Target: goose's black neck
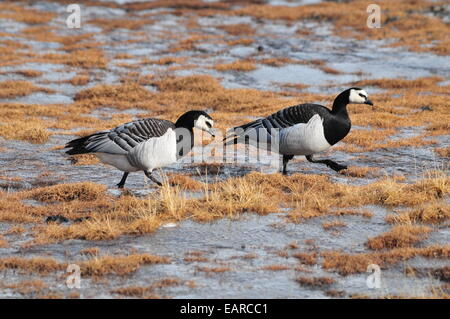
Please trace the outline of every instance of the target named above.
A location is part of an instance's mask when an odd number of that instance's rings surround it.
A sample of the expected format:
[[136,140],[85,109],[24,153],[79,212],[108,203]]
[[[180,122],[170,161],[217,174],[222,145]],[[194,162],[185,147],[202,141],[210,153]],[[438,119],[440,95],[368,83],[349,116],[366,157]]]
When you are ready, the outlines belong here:
[[330,145],[334,145],[346,136],[350,130],[351,126],[351,122],[346,108],[349,101],[349,92],[348,90],[339,94],[334,101],[330,117],[324,121],[324,131],[325,137]]
[[190,152],[194,145],[194,135],[193,128],[195,124],[195,120],[196,118],[193,112],[186,112],[178,118],[178,119],[175,123],[176,140],[177,148],[176,154],[178,159],[186,155]]
[[175,124],[176,137],[177,149],[177,158],[180,158],[186,155],[193,148],[194,144],[194,134],[193,129],[195,125],[197,120],[202,116],[206,118],[211,118],[208,114],[203,111],[195,110],[191,110],[181,115],[178,119]]
[[344,91],[337,96],[334,101],[331,113],[339,117],[346,117],[348,118],[347,108],[346,108],[349,101],[349,96],[348,98],[349,93],[348,91]]

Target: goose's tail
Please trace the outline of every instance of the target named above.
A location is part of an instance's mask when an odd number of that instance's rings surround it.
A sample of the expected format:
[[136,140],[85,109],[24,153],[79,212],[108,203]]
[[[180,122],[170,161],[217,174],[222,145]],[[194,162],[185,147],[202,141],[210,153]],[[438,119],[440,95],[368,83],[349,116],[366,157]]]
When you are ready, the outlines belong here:
[[69,148],[70,149],[65,152],[69,155],[84,154],[92,152],[86,148],[85,145],[86,145],[86,141],[92,136],[87,136],[85,137],[79,138],[69,141],[65,146],[65,148]]

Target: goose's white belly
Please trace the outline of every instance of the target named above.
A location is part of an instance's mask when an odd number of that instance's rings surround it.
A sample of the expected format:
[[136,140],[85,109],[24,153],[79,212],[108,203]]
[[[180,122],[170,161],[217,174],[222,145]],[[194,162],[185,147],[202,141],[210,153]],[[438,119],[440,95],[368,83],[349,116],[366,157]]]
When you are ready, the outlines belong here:
[[95,153],[102,163],[113,166],[122,171],[127,172],[134,172],[139,170],[139,169],[131,165],[129,161],[128,160],[127,155],[120,154],[100,153]]
[[166,133],[160,137],[152,138],[144,142],[139,144],[131,150],[128,153],[127,157],[131,165],[145,171],[149,171],[175,163],[177,161],[176,152],[177,145],[176,144],[176,134],[171,128]]
[[151,138],[144,142],[137,145],[126,154],[95,153],[103,163],[111,165],[118,169],[126,172],[145,171],[149,171],[175,163],[177,161],[176,152],[176,134],[172,129],[168,129],[168,131],[163,135],[159,137]]
[[330,148],[331,146],[326,139],[324,133],[323,121],[320,115],[316,114],[306,123],[300,123],[288,128],[282,129],[280,133],[279,148],[279,153],[286,155],[310,155],[322,152]]

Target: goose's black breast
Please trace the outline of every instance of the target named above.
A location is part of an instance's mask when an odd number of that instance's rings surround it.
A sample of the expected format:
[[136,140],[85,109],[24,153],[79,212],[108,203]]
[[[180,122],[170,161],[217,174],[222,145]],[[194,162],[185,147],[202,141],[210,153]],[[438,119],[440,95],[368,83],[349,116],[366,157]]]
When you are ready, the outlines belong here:
[[351,127],[351,123],[349,118],[343,118],[334,116],[330,114],[325,117],[323,122],[324,130],[324,134],[326,139],[330,145],[334,145],[345,137],[349,132]]

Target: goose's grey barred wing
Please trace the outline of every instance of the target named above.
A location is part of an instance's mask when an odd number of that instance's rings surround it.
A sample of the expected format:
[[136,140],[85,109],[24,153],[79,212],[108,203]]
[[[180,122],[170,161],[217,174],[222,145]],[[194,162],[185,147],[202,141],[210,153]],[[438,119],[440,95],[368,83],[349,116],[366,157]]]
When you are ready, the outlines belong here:
[[316,113],[324,117],[329,111],[328,109],[320,105],[314,104],[301,104],[286,108],[270,115],[265,118],[262,118],[240,126],[235,127],[228,131],[224,141],[228,146],[237,142],[239,138],[245,135],[253,135],[258,136],[258,140],[262,137],[266,136],[265,138],[270,139],[272,129],[279,130],[290,127],[296,124],[303,123],[307,123]]
[[66,146],[66,148],[70,148],[66,153],[70,155],[97,152],[113,154],[126,154],[137,145],[151,138],[159,137],[165,134],[169,128],[174,129],[175,125],[171,122],[166,120],[150,118],[146,118],[126,123],[111,130],[100,131],[91,135],[70,141]]

